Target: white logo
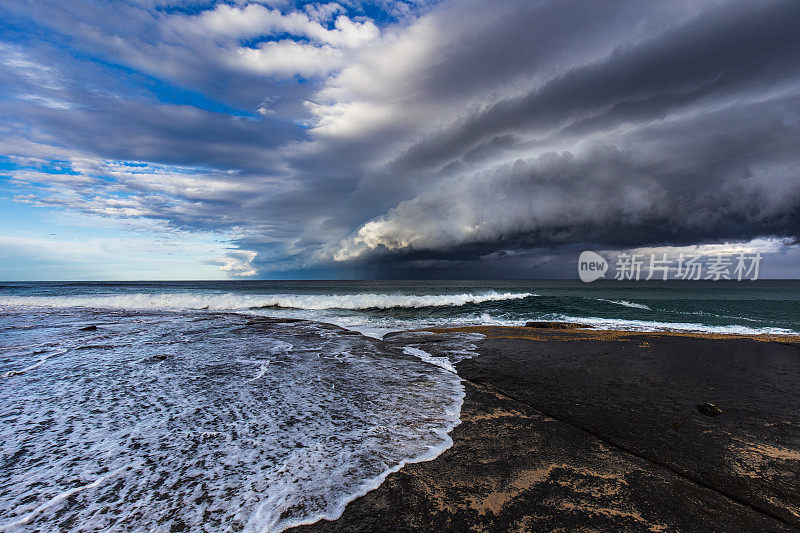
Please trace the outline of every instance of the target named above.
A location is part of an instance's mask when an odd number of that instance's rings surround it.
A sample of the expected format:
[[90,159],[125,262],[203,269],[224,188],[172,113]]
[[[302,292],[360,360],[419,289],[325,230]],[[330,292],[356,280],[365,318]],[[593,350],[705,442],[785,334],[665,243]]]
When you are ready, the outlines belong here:
[[[623,251],[616,254],[616,263],[611,270],[612,274],[610,278],[623,281],[656,280],[702,280],[709,281],[732,280],[741,281],[745,279],[755,280],[759,278],[762,256],[760,252],[731,255],[719,254],[712,256],[679,254],[677,258],[668,256],[667,252],[645,254],[632,251]],[[605,258],[595,252],[583,251],[578,258],[578,271],[580,279],[585,282],[591,282],[604,277],[609,270],[609,265]]]
[[584,251],[579,255],[578,266],[578,271],[580,279],[584,282],[591,282],[603,277],[608,269],[608,263],[603,257],[596,253],[591,251]]

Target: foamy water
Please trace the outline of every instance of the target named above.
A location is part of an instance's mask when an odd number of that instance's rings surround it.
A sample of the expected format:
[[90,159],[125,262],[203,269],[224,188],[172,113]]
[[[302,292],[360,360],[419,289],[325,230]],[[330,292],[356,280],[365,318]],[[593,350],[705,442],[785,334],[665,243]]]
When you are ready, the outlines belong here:
[[583,317],[564,315],[560,315],[554,318],[561,321],[586,323],[596,329],[612,330],[656,332],[662,331],[667,332],[691,332],[717,334],[762,335],[796,335],[800,334],[794,330],[785,328],[765,327],[751,327],[739,325],[727,325],[713,326],[700,323],[686,322],[670,322],[635,320],[609,319],[594,317]]
[[[458,376],[368,338],[342,334],[338,328],[310,323],[247,324],[247,318],[233,315],[149,313],[104,313],[70,310],[17,316],[3,323],[3,336],[13,348],[0,352],[0,438],[6,460],[0,485],[0,531],[39,531],[59,528],[165,530],[182,524],[196,530],[279,531],[293,525],[339,516],[347,502],[373,488],[407,462],[431,459],[452,444],[448,433],[458,422],[463,390]],[[79,331],[86,322],[98,324],[97,331]]]
[[644,304],[632,302],[625,300],[611,300],[602,298],[598,298],[598,302],[599,301],[605,302],[617,305],[621,305],[627,307],[646,310],[650,310],[650,307]]

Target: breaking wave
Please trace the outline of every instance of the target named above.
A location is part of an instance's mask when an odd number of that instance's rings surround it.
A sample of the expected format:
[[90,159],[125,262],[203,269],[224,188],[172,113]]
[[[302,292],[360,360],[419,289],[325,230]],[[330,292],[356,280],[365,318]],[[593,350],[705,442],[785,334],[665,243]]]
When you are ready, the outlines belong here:
[[650,307],[644,304],[636,303],[625,300],[614,300],[601,298],[597,298],[597,300],[609,303],[623,306],[631,308],[634,308],[646,310],[651,310]]
[[587,317],[568,315],[557,315],[552,319],[569,322],[578,322],[590,325],[595,329],[651,332],[689,332],[709,334],[767,335],[799,335],[796,331],[787,328],[771,327],[751,327],[739,325],[710,325],[695,323],[636,320],[631,320],[612,318]]
[[381,293],[329,294],[293,294],[253,295],[229,293],[219,294],[184,294],[180,293],[92,295],[50,296],[10,296],[0,297],[0,306],[69,308],[74,307],[118,309],[158,309],[162,310],[205,309],[220,311],[233,311],[260,308],[287,308],[313,310],[336,309],[359,310],[371,309],[418,308],[446,306],[455,307],[493,301],[518,300],[536,295],[532,293],[500,293],[492,291],[478,294],[472,293],[429,295],[416,295]]

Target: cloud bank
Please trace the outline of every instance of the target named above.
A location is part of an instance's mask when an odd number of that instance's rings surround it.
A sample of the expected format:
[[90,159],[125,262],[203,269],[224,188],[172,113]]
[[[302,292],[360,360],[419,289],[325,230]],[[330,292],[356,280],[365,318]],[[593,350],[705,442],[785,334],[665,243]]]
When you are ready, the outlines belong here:
[[771,240],[791,249],[800,231],[800,5],[796,1],[681,1],[662,3],[619,0],[601,3],[574,0],[327,3],[249,2],[188,4],[128,2],[104,6],[76,1],[48,4],[4,3],[6,29],[0,36],[0,152],[8,159],[7,191],[19,203],[123,220],[153,220],[179,231],[225,235],[229,248],[211,261],[231,275],[490,276],[515,271],[521,276],[554,258],[581,248],[625,249]]

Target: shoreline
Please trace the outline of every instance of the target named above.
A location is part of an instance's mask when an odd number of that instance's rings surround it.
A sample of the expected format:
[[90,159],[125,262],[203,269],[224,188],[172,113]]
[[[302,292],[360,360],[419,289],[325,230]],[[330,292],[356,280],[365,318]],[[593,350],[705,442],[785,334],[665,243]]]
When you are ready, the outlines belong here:
[[[290,531],[371,531],[391,528],[404,531],[600,529],[669,530],[734,530],[788,531],[800,529],[800,441],[800,336],[627,331],[544,327],[474,326],[423,330],[418,346],[435,350],[436,340],[459,333],[479,333],[485,337],[475,343],[478,355],[455,365],[466,389],[460,424],[451,433],[453,445],[432,461],[408,464],[390,476],[376,489],[352,501],[338,520],[323,520]],[[723,413],[712,418],[697,410],[703,401],[719,405]]]
[[538,341],[573,340],[586,339],[609,340],[618,339],[629,336],[652,336],[683,337],[714,340],[736,339],[795,344],[800,344],[800,334],[774,334],[718,333],[684,330],[641,330],[599,329],[587,324],[576,322],[541,322],[542,326],[522,325],[518,326],[502,325],[478,325],[420,329],[415,331],[427,331],[440,334],[457,333],[476,333],[484,335],[488,338],[514,338]]

